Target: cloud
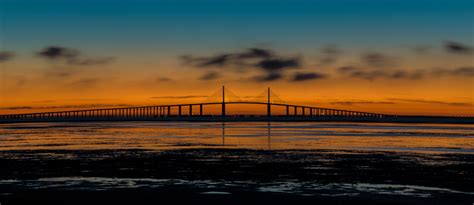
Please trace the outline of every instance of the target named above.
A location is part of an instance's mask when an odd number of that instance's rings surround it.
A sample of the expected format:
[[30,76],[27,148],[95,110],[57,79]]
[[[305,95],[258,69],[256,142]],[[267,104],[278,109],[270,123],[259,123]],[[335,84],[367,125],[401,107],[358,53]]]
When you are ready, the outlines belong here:
[[86,66],[95,65],[99,65],[106,64],[111,62],[115,59],[111,57],[101,58],[87,58],[82,55],[80,51],[74,49],[58,46],[49,46],[36,53],[39,57],[50,60],[58,61],[62,61],[70,65]]
[[387,76],[386,72],[378,70],[373,70],[375,71],[355,71],[350,73],[351,76],[356,78],[360,78],[368,80],[373,80],[378,78],[385,77]]
[[420,79],[426,76],[426,70],[410,70],[412,71],[404,70],[386,70],[378,69],[366,70],[359,67],[347,66],[337,68],[337,71],[342,74],[348,75],[352,77],[357,78],[368,80],[375,80],[383,78],[384,79],[404,79],[413,80]]
[[275,81],[281,79],[283,76],[279,73],[269,73],[265,75],[262,75],[256,76],[252,78],[255,81],[260,82],[264,82]]
[[89,77],[91,78],[85,78],[74,81],[69,84],[71,86],[76,87],[80,87],[82,89],[86,88],[95,87],[100,81],[100,79],[99,78],[95,78]]
[[157,78],[157,81],[160,82],[167,82],[174,81],[170,78],[166,77],[161,77]]
[[334,45],[330,45],[323,47],[320,51],[322,55],[320,59],[319,58],[318,66],[323,66],[332,64],[336,62],[342,53],[342,50],[341,50],[337,47]]
[[240,52],[234,52],[218,54],[212,56],[206,57],[196,57],[188,55],[181,56],[181,60],[186,64],[191,65],[195,67],[222,67],[239,65],[249,65],[249,61],[255,60],[262,59],[274,58],[276,56],[273,51],[268,49],[258,48],[250,48]]
[[185,99],[200,98],[204,98],[209,96],[201,95],[185,95],[183,96],[162,96],[150,97],[153,99]]
[[265,59],[256,64],[256,66],[261,68],[267,71],[272,72],[277,72],[283,69],[288,68],[296,68],[300,66],[300,63],[298,59],[286,59],[282,58],[276,59],[278,58],[275,58],[271,59]]
[[433,47],[429,46],[415,46],[417,47],[413,47],[413,50],[418,54],[428,54],[432,51]]
[[384,67],[393,67],[397,65],[397,60],[394,58],[378,52],[371,52],[369,53],[363,54],[361,57],[361,61],[367,65],[371,67],[379,68]]
[[79,51],[73,49],[57,46],[49,46],[38,52],[37,53],[38,56],[49,59],[62,59],[62,58],[66,59],[70,59],[75,58],[79,56]]
[[[261,72],[264,72],[265,74],[252,78],[258,81],[271,81],[280,79],[285,71],[289,69],[299,68],[301,65],[301,61],[299,58],[279,55],[275,52],[273,50],[261,48],[249,48],[239,52],[234,52],[222,53],[206,57],[196,57],[188,55],[182,56],[181,59],[186,65],[190,65],[197,68],[226,68],[240,73],[252,69],[256,69]],[[202,77],[216,77],[216,75],[207,73]]]
[[404,102],[418,103],[433,104],[447,105],[456,106],[472,106],[472,104],[471,103],[461,102],[450,102],[438,101],[430,100],[416,99],[412,99],[394,98],[388,98],[388,100],[390,100]]
[[409,71],[401,70],[397,70],[390,73],[389,73],[387,77],[393,79],[409,79],[414,80],[423,78],[425,76],[425,72],[422,70]]
[[67,62],[70,64],[83,66],[98,65],[107,64],[115,60],[116,59],[111,57],[107,57],[105,58],[85,59],[71,59]]
[[317,73],[313,72],[309,72],[311,73],[295,73],[292,80],[290,81],[297,82],[310,80],[321,79],[328,77],[324,74]]
[[474,49],[471,47],[467,45],[462,44],[462,43],[450,41],[445,41],[444,43],[444,47],[447,52],[455,54],[469,54],[473,53]]
[[358,67],[350,66],[344,66],[337,68],[337,71],[343,73],[354,72],[360,70]]
[[358,104],[396,104],[395,102],[385,101],[338,101],[334,102],[330,102],[330,104],[337,105],[343,105],[350,106]]
[[198,79],[203,80],[214,80],[220,77],[220,74],[219,73],[214,71],[209,71],[211,72],[206,73]]
[[16,54],[12,52],[8,51],[0,51],[0,62],[5,62],[14,58]]
[[436,76],[444,76],[448,75],[455,76],[460,76],[473,77],[474,75],[474,67],[470,66],[465,66],[467,67],[461,67],[453,69],[444,69],[438,68],[433,70],[432,74]]

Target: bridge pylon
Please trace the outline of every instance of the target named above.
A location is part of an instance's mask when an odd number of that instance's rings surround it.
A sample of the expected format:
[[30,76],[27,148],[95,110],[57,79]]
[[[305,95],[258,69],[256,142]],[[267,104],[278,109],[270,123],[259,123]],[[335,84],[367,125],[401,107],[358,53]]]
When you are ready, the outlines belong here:
[[268,87],[267,94],[268,94],[267,99],[267,117],[271,117],[271,105],[270,92],[271,94],[270,89],[270,87]]
[[221,113],[222,117],[225,117],[226,115],[225,100],[225,86],[222,86],[222,109]]

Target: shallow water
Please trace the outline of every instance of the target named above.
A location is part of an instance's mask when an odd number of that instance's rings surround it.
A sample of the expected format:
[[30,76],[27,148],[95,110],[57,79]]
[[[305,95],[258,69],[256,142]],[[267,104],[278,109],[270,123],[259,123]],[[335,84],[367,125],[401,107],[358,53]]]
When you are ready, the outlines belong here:
[[58,200],[70,203],[82,204],[91,202],[80,200],[98,196],[107,202],[122,203],[128,199],[155,198],[171,198],[176,201],[176,195],[183,199],[230,200],[241,199],[282,202],[276,196],[293,197],[289,202],[301,201],[351,203],[357,199],[359,203],[426,204],[440,203],[459,204],[471,203],[474,198],[474,125],[377,123],[336,123],[308,122],[286,123],[238,122],[222,123],[152,122],[86,122],[80,123],[34,123],[0,124],[0,166],[0,180],[0,201],[16,203],[26,199]]
[[242,122],[220,123],[152,122],[89,122],[85,123],[38,123],[0,124],[0,150],[63,150],[135,149],[160,150],[191,148],[239,148],[265,150],[300,149],[377,150],[407,152],[467,153],[474,153],[474,125],[430,124],[371,123],[315,123],[311,122],[281,123]]

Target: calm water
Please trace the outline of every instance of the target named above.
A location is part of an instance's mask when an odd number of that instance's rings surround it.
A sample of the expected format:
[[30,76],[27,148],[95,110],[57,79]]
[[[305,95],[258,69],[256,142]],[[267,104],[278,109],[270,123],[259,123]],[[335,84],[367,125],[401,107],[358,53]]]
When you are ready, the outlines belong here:
[[[414,204],[429,204],[436,203],[465,204],[472,203],[474,192],[471,185],[474,180],[474,125],[371,123],[323,123],[319,122],[275,123],[256,123],[240,122],[224,123],[148,122],[89,122],[85,123],[40,123],[0,124],[0,164],[9,164],[0,168],[0,203],[15,202],[24,198],[56,199],[71,202],[103,195],[81,195],[83,190],[112,193],[117,202],[123,201],[115,192],[127,199],[174,197],[174,194],[189,194],[183,198],[199,195],[226,195],[242,199],[273,199],[274,194],[302,197],[306,200],[331,200],[351,202],[355,199],[383,199],[395,204],[410,202]],[[111,199],[104,195],[106,201]]]
[[0,124],[0,150],[56,150],[60,149],[73,150],[116,149],[137,149],[161,150],[191,148],[240,148],[264,150],[301,149],[331,149],[354,150],[383,150],[409,152],[450,152],[474,153],[474,125],[428,124],[366,123],[259,123],[237,122],[227,123],[143,122],[92,122],[88,123],[39,123],[17,124]]

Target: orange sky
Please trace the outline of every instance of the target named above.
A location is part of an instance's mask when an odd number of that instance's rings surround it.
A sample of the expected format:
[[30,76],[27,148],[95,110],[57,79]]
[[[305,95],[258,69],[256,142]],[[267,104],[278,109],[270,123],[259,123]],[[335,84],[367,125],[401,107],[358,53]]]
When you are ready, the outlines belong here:
[[[416,79],[383,78],[370,80],[357,78],[340,74],[335,71],[337,64],[319,69],[330,77],[320,79],[297,82],[282,80],[266,82],[256,82],[248,79],[260,72],[252,70],[241,73],[234,71],[223,71],[220,78],[212,80],[199,80],[200,75],[206,74],[207,70],[182,64],[177,57],[160,59],[120,59],[108,64],[84,67],[69,65],[59,62],[51,62],[26,56],[12,61],[0,63],[2,69],[1,78],[1,98],[0,105],[2,114],[36,112],[55,110],[66,110],[99,107],[119,107],[131,105],[148,105],[171,104],[207,101],[210,95],[224,85],[245,101],[265,91],[268,86],[283,100],[289,103],[331,108],[394,114],[468,116],[474,116],[474,85],[472,76],[446,75],[432,76]],[[435,67],[448,60],[452,61],[452,67],[472,65],[472,56],[466,56],[445,58],[442,62],[438,62],[439,58],[433,57],[418,61],[405,61],[402,67],[406,64],[419,65],[414,67]],[[311,59],[307,61],[300,71],[312,70]],[[245,107],[233,109],[251,113],[252,108]]]

